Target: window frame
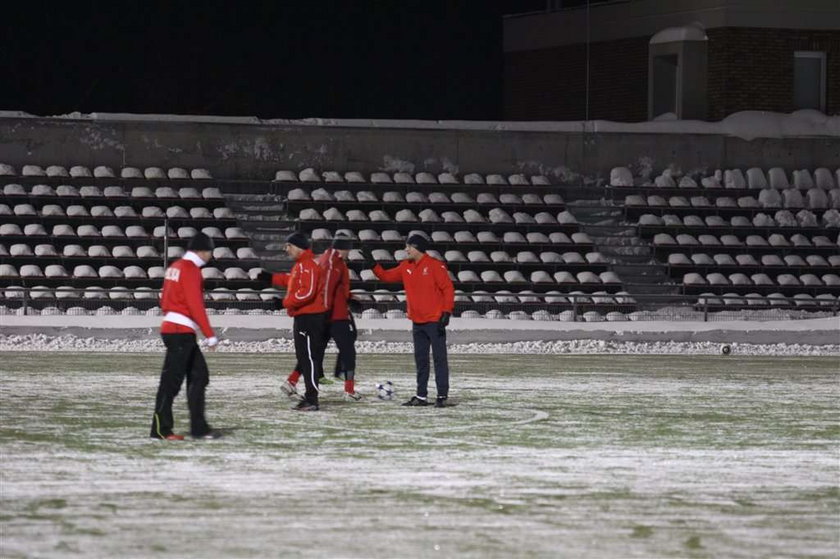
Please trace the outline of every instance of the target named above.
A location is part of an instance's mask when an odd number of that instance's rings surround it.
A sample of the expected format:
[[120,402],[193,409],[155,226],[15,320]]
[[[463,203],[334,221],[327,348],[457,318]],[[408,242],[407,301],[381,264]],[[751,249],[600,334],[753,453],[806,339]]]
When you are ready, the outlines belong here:
[[[794,52],[794,68],[793,101],[795,101],[796,95],[796,81],[795,79],[797,59],[818,59],[820,62],[819,106],[817,109],[823,113],[827,112],[826,111],[827,81],[827,56],[825,51],[803,51],[798,50]],[[797,107],[795,110],[799,110]]]

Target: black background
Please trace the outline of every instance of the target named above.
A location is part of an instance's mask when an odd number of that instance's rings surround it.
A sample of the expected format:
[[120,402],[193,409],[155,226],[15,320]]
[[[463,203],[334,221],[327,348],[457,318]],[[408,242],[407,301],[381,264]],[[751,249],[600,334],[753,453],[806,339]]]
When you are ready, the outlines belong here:
[[502,14],[544,8],[545,0],[441,0],[277,1],[273,2],[202,0],[95,1],[57,2],[19,0],[4,10],[0,41],[1,56],[0,110],[19,110],[43,116],[83,112],[121,112],[143,114],[254,116],[262,118],[345,118],[502,119]]

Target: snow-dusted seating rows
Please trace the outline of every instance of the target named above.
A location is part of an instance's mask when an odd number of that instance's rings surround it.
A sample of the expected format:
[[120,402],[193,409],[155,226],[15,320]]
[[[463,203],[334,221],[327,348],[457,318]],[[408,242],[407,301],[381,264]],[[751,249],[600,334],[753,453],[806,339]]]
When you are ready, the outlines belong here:
[[698,295],[698,307],[716,308],[721,307],[729,308],[768,307],[788,307],[807,308],[824,307],[837,309],[840,304],[840,298],[834,295],[826,293],[819,294],[815,296],[807,293],[799,293],[789,297],[779,292],[775,292],[764,295],[754,292],[742,294],[731,292],[720,294],[705,292]]
[[493,208],[484,213],[474,209],[469,209],[462,212],[454,211],[444,211],[440,213],[431,208],[426,208],[416,213],[411,208],[404,208],[397,211],[392,215],[383,210],[373,210],[368,212],[358,209],[351,209],[344,212],[332,206],[322,213],[314,208],[303,208],[298,215],[298,219],[302,221],[355,222],[437,223],[492,224],[531,225],[574,225],[578,222],[570,212],[563,211],[556,215],[548,212],[540,212],[534,213],[521,211],[510,214],[502,208]]
[[689,197],[676,195],[668,197],[656,194],[647,195],[639,194],[630,194],[624,197],[624,206],[631,208],[641,207],[656,208],[688,208],[708,210],[713,209],[723,209],[727,210],[740,209],[752,210],[785,208],[794,210],[806,208],[813,210],[840,209],[840,189],[825,190],[814,188],[807,191],[804,195],[798,190],[785,190],[781,192],[774,190],[762,190],[758,197],[750,195],[735,197],[722,195],[710,199],[702,194]]
[[[455,295],[456,308],[473,307],[490,304],[538,306],[561,305],[633,305],[637,302],[625,291],[610,293],[603,291],[588,292],[550,290],[540,294],[530,290],[521,290],[517,291],[505,290],[492,291],[476,290],[466,293],[456,288]],[[404,294],[392,292],[386,289],[378,289],[371,292],[365,292],[359,289],[353,289],[353,297],[363,303],[389,303],[406,301]]]
[[704,217],[689,214],[682,217],[674,214],[664,214],[660,215],[648,213],[641,215],[638,220],[639,225],[645,227],[666,227],[717,228],[725,227],[746,228],[803,227],[820,227],[833,228],[840,227],[840,211],[832,209],[824,212],[821,218],[817,219],[816,215],[808,210],[801,210],[795,214],[788,210],[779,210],[772,215],[758,212],[751,217],[736,215],[728,218],[717,215],[708,215]]
[[[534,252],[530,251],[509,252],[504,250],[496,250],[489,252],[478,250],[463,251],[454,249],[448,250],[442,253],[434,249],[428,249],[426,254],[450,264],[465,263],[494,263],[505,264],[510,263],[519,265],[540,263],[547,264],[606,264],[608,260],[599,252],[595,251],[582,254],[574,251],[569,251],[562,253],[551,251]],[[372,252],[374,259],[383,263],[400,261],[408,257],[404,248],[392,252],[386,249],[374,249]],[[359,251],[355,249],[347,258],[351,262],[361,259]]]
[[192,187],[181,187],[175,188],[167,186],[163,187],[136,186],[128,190],[122,186],[116,185],[102,187],[94,185],[77,186],[69,185],[59,185],[54,187],[46,184],[37,184],[29,186],[15,183],[6,183],[2,189],[2,196],[7,197],[19,197],[24,196],[33,198],[48,197],[88,199],[93,198],[120,199],[148,199],[215,200],[224,199],[219,189],[215,187],[209,187],[200,189]]
[[810,287],[830,287],[835,288],[840,287],[840,276],[833,273],[824,274],[820,276],[813,274],[802,274],[798,275],[787,273],[778,274],[773,277],[765,273],[757,273],[749,275],[742,273],[725,274],[718,272],[703,274],[693,272],[684,275],[682,282],[684,286],[722,286],[745,287],[749,286]]
[[[65,278],[88,279],[92,278],[137,280],[160,279],[164,277],[164,266],[155,266],[145,267],[134,265],[122,267],[114,265],[103,265],[96,267],[89,264],[82,264],[74,265],[70,270],[63,264],[50,264],[43,267],[37,264],[25,264],[18,267],[8,263],[2,263],[0,267],[0,278],[22,278],[26,279],[39,278]],[[202,269],[202,274],[206,279],[231,280],[250,280],[255,273],[253,269],[248,272],[239,267],[231,266],[221,270],[215,267],[206,267]],[[173,252],[172,258],[180,257],[183,250]],[[233,258],[232,253],[223,254],[221,258]]]
[[524,233],[517,231],[507,231],[500,233],[485,230],[475,231],[464,230],[452,232],[440,230],[429,233],[419,230],[413,230],[405,234],[396,230],[386,229],[379,232],[372,229],[362,229],[357,231],[345,228],[336,230],[334,234],[328,228],[317,228],[311,231],[311,237],[313,241],[330,241],[334,235],[346,237],[368,243],[380,242],[387,243],[404,243],[407,238],[415,234],[419,234],[429,238],[434,245],[455,243],[462,244],[485,244],[489,245],[504,244],[545,244],[568,245],[592,245],[592,239],[584,232],[576,232],[569,234],[558,231],[547,233],[535,231]]
[[[450,270],[450,275],[455,283],[479,283],[496,284],[500,283],[517,284],[558,284],[565,285],[586,284],[590,285],[605,284],[619,285],[621,281],[619,277],[615,272],[609,271],[598,273],[591,271],[572,272],[564,270],[553,272],[549,270],[523,271],[516,269],[501,271],[493,269],[477,270],[467,270],[459,270],[457,274]],[[351,280],[357,277],[364,282],[378,282],[378,279],[371,270],[362,270],[357,276],[355,272],[351,274]]]
[[[31,300],[38,301],[47,299],[66,300],[84,299],[124,301],[129,300],[151,302],[156,303],[159,299],[160,289],[151,287],[127,287],[123,286],[109,287],[95,286],[79,287],[67,285],[52,287],[42,285],[29,288],[29,296]],[[275,297],[282,296],[280,292],[272,288],[257,290],[250,288],[242,288],[234,289],[222,287],[206,290],[205,299],[209,301],[251,301],[255,302],[268,301]],[[9,286],[0,289],[0,300],[5,299],[11,301],[25,297],[26,289],[21,286]]]
[[840,188],[840,169],[832,171],[824,167],[817,168],[812,172],[807,169],[794,170],[789,174],[780,167],[772,167],[766,172],[758,167],[752,167],[743,172],[739,169],[718,170],[709,175],[683,174],[667,168],[659,175],[654,178],[634,177],[628,167],[614,167],[610,174],[610,186],[617,187],[650,186],[661,188],[672,188],[737,189],[809,190],[813,188],[828,190]]
[[796,254],[779,255],[775,254],[754,255],[750,254],[738,254],[734,255],[726,253],[709,254],[702,252],[687,254],[680,252],[673,252],[668,255],[667,262],[669,266],[693,266],[716,267],[734,266],[755,268],[760,267],[776,267],[817,268],[840,268],[840,253],[826,256],[815,254],[803,256]]
[[[152,245],[139,245],[135,247],[127,245],[116,245],[111,247],[99,244],[91,244],[86,247],[79,244],[66,244],[58,250],[53,244],[47,243],[34,244],[22,243],[15,243],[8,246],[0,243],[0,257],[40,257],[46,259],[51,257],[56,258],[113,258],[117,259],[134,258],[142,258],[158,259],[162,258],[162,251]],[[235,252],[232,247],[218,246],[213,250],[215,259],[256,259],[257,255],[250,246],[235,248]],[[170,259],[182,257],[185,248],[179,246],[169,246],[166,251],[167,257]]]
[[795,234],[788,237],[780,233],[773,233],[769,235],[750,234],[743,239],[733,234],[716,235],[712,234],[701,234],[696,236],[686,233],[681,233],[674,236],[668,233],[657,233],[653,239],[654,246],[681,246],[688,247],[693,246],[716,247],[742,247],[746,249],[772,247],[781,249],[794,247],[799,248],[826,248],[840,251],[840,234],[835,242],[824,235],[814,235],[809,237],[800,233]]
[[197,206],[187,209],[176,204],[163,209],[157,206],[144,206],[137,210],[131,206],[117,206],[113,208],[103,205],[96,205],[90,206],[75,204],[64,206],[56,204],[44,204],[38,210],[34,205],[27,203],[20,203],[12,205],[0,203],[0,216],[9,216],[41,218],[69,217],[78,218],[107,219],[141,218],[148,219],[162,218],[166,217],[172,219],[202,219],[231,220],[236,218],[229,208],[224,206],[212,208]]
[[[151,236],[143,225],[130,225],[124,228],[117,225],[106,225],[101,228],[91,224],[80,225],[76,227],[69,224],[57,224],[51,227],[49,231],[40,223],[28,223],[22,227],[16,223],[2,223],[0,227],[0,237],[17,236],[35,237],[40,236],[94,238],[132,238],[137,239],[170,237],[174,238],[187,239],[195,235],[197,228],[191,227],[180,227],[177,231],[162,225],[154,227]],[[215,239],[240,240],[249,238],[240,227],[226,227],[223,233],[219,227],[203,227],[200,231]]]
[[111,167],[103,165],[94,167],[92,171],[87,167],[82,165],[73,165],[68,169],[62,165],[50,165],[43,167],[37,164],[27,164],[22,167],[19,174],[14,166],[3,163],[0,167],[0,176],[47,177],[98,178],[150,179],[148,180],[213,179],[208,169],[196,168],[189,170],[175,166],[166,170],[160,167],[147,167],[142,170],[138,167],[128,166],[121,168],[118,174]]
[[404,172],[374,172],[369,175],[356,171],[343,172],[328,170],[318,172],[311,168],[307,168],[298,172],[291,170],[278,170],[275,175],[274,181],[283,182],[381,184],[455,184],[478,185],[506,185],[517,186],[538,185],[543,186],[552,184],[544,175],[534,175],[529,177],[523,174],[513,174],[509,175],[495,174],[482,175],[477,173],[466,174],[462,178],[455,174],[449,172],[433,173],[423,171],[414,173]]
[[386,191],[379,195],[371,190],[361,190],[357,191],[345,190],[330,191],[322,187],[309,191],[303,188],[294,188],[288,192],[287,199],[292,202],[307,201],[353,203],[393,203],[397,204],[416,203],[428,205],[458,204],[483,205],[529,205],[533,206],[548,205],[563,205],[564,201],[561,195],[554,193],[547,194],[506,192],[498,195],[491,192],[480,192],[476,194],[465,192],[454,192],[450,194],[445,192],[435,192],[427,193],[419,191],[409,191],[404,194],[398,191]]

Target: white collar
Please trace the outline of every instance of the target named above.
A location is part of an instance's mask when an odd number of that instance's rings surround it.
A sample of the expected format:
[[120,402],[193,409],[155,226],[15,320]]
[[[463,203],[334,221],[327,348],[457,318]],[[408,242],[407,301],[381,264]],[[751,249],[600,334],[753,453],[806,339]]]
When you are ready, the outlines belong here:
[[183,258],[192,262],[199,268],[203,267],[207,263],[200,258],[198,254],[192,251],[189,251],[184,254]]

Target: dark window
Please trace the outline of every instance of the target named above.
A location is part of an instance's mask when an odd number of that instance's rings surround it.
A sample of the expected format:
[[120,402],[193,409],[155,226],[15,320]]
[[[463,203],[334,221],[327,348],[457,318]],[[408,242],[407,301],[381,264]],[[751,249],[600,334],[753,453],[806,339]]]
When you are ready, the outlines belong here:
[[825,84],[826,58],[824,52],[806,51],[796,51],[794,55],[794,109],[814,109],[825,112]]

